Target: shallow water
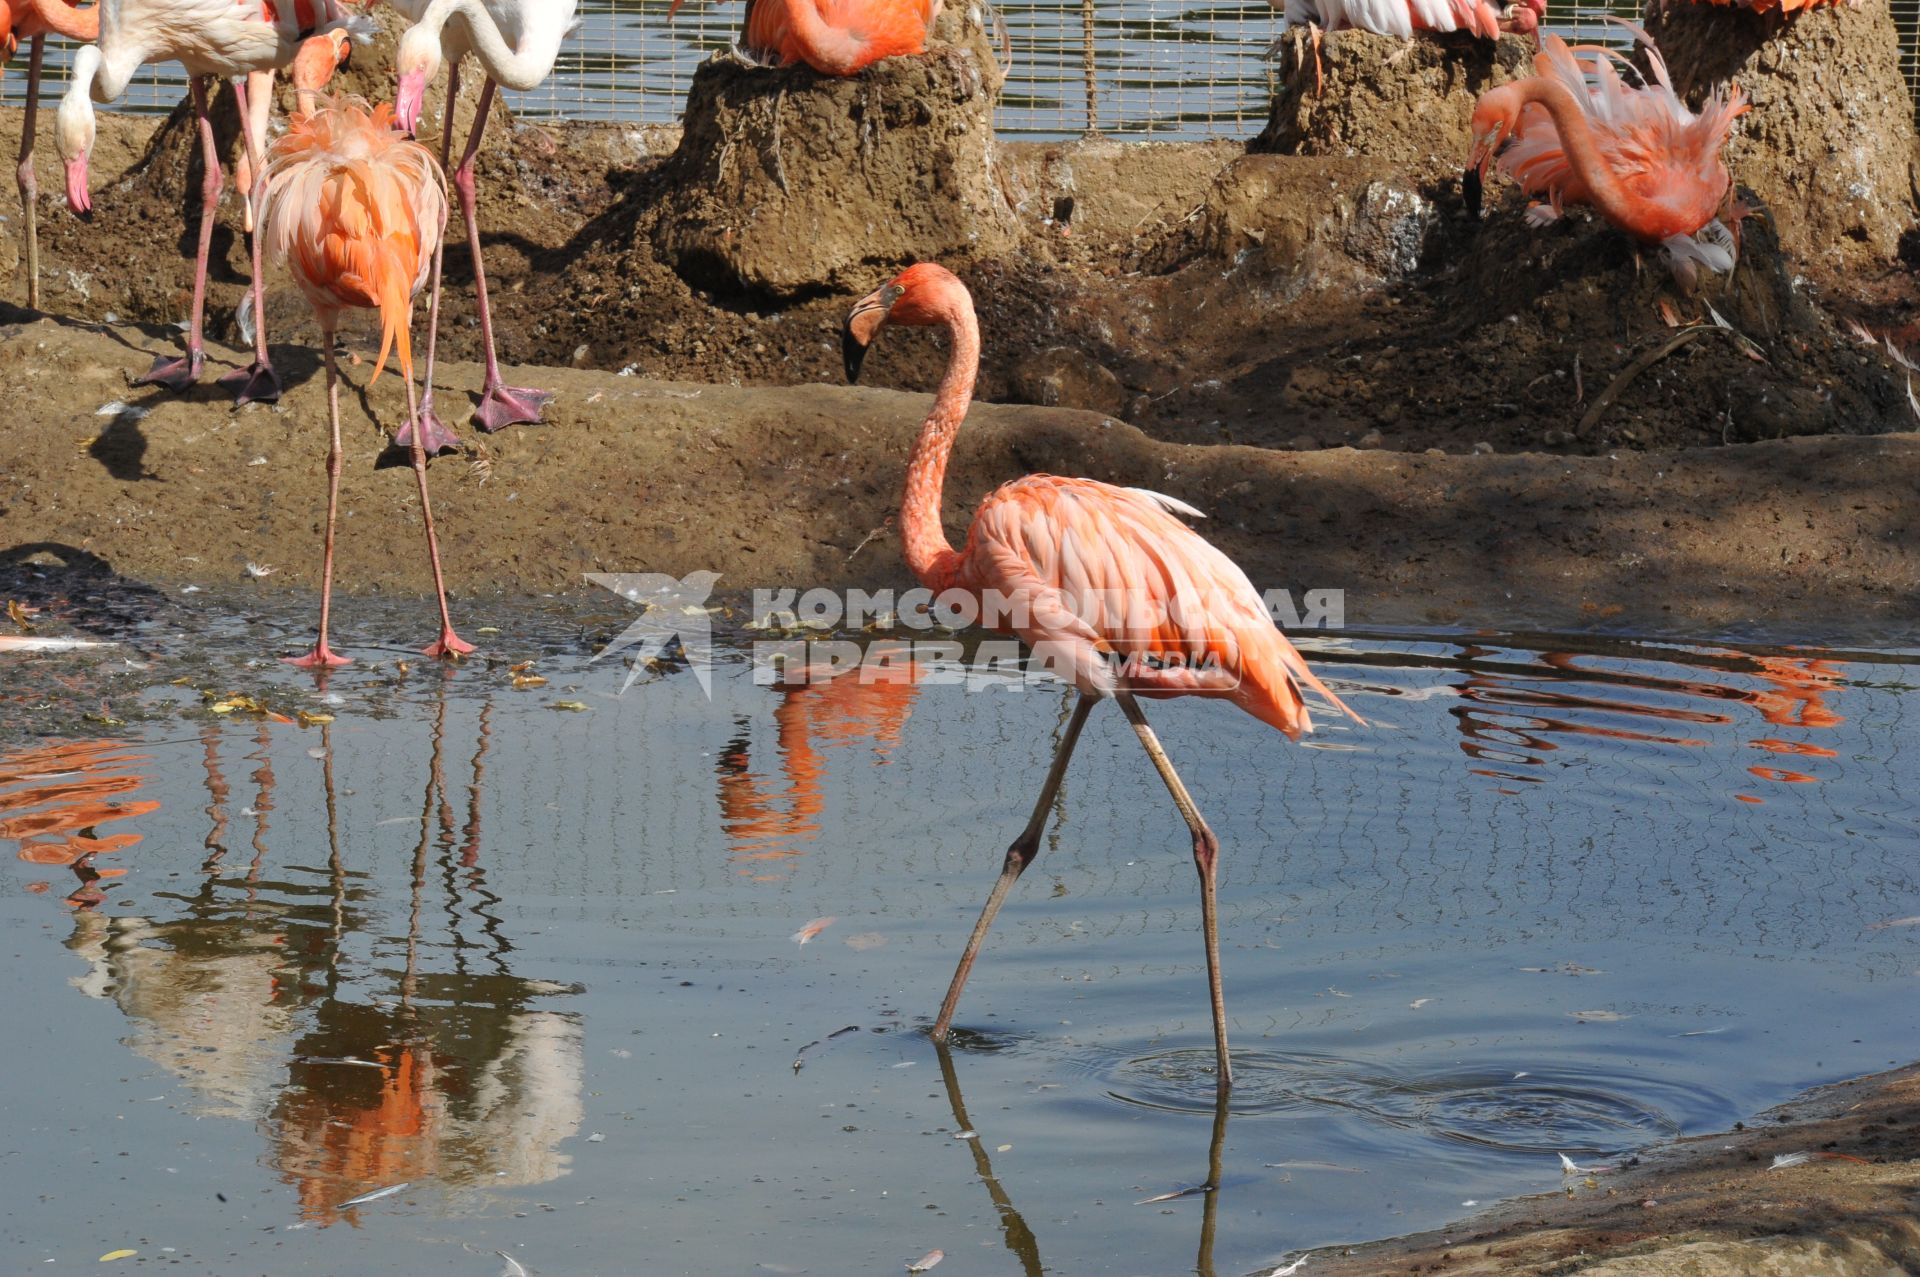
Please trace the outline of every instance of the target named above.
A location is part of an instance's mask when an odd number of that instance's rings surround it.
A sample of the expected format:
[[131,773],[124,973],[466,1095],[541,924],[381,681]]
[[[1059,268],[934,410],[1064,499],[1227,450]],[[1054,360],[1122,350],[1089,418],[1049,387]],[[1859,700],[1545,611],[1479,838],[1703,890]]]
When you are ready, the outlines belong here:
[[[1095,713],[1039,859],[1004,912],[962,1003],[957,1048],[944,1058],[923,1033],[1008,839],[1018,830],[1068,702],[1056,691],[839,681],[794,692],[756,684],[739,651],[723,649],[707,694],[687,669],[640,677],[587,657],[627,619],[577,606],[470,605],[490,657],[446,670],[356,640],[411,637],[410,620],[351,601],[340,624],[359,665],[315,682],[252,657],[297,646],[305,614],[242,618],[168,605],[109,654],[5,660],[9,737],[0,765],[11,1080],[0,1094],[0,1270],[87,1262],[123,1247],[203,1273],[500,1273],[504,1250],[534,1273],[886,1272],[939,1247],[947,1274],[1263,1272],[1305,1248],[1436,1226],[1508,1195],[1561,1189],[1560,1155],[1607,1164],[1674,1135],[1721,1129],[1806,1086],[1911,1059],[1920,926],[1913,760],[1920,756],[1920,659],[1906,653],[1538,635],[1353,633],[1312,643],[1315,664],[1372,726],[1327,722],[1305,748],[1220,705],[1166,702],[1148,710],[1223,840],[1223,954],[1239,1081],[1229,1113],[1217,1114],[1192,870],[1183,829],[1117,712]],[[102,697],[92,739],[19,740],[60,688]],[[229,692],[251,693],[288,720],[212,710]]]

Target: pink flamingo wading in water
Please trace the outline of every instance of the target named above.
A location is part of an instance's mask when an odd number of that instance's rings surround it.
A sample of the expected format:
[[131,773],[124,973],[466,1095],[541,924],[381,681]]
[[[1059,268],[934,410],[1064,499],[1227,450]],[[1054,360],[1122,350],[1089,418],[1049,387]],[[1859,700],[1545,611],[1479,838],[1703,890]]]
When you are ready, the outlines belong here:
[[999,612],[1040,661],[1067,673],[1080,693],[1028,823],[1007,851],[1003,868],[964,950],[933,1029],[935,1041],[946,1041],[957,1004],[982,942],[1011,887],[1035,858],[1048,813],[1088,713],[1101,698],[1117,700],[1188,826],[1199,881],[1220,1094],[1232,1085],[1220,972],[1216,901],[1218,842],[1149,725],[1137,698],[1194,695],[1224,699],[1295,739],[1312,725],[1301,689],[1311,686],[1342,712],[1360,721],[1314,674],[1273,622],[1261,595],[1232,561],[1174,516],[1200,513],[1168,496],[1084,479],[1031,475],[1002,485],[979,505],[962,548],[949,545],[940,518],[945,471],[978,375],[981,334],[966,286],[942,266],[920,263],[864,299],[851,311],[843,336],[846,372],[852,382],[875,335],[887,324],[945,327],[952,343],[948,367],[911,453],[899,518],[907,562],[920,582],[935,593],[957,589],[981,601],[983,617]]

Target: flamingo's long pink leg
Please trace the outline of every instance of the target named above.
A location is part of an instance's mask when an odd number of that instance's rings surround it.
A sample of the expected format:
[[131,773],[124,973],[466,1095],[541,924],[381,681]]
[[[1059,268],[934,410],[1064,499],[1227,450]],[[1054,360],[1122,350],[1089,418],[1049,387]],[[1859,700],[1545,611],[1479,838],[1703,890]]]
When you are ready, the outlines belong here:
[[339,378],[335,353],[335,327],[332,321],[323,322],[323,349],[327,377],[331,438],[327,462],[329,489],[324,539],[322,595],[317,641],[309,653],[297,658],[288,658],[287,663],[301,668],[324,669],[350,664],[349,660],[332,652],[328,643],[331,589],[333,577],[337,510],[343,461],[339,408]]
[[[280,382],[271,364],[267,348],[264,297],[264,269],[262,236],[255,232],[250,238],[255,354],[254,362],[248,367],[222,376],[218,381],[221,386],[235,393],[237,404],[278,401],[281,394]],[[266,181],[264,158],[259,149],[260,140],[250,122],[249,90],[241,80],[234,80],[233,87],[241,121],[241,129],[253,176],[253,187],[244,197],[250,210],[258,207],[264,196]]]
[[29,308],[37,311],[40,306],[40,274],[37,241],[37,184],[33,160],[39,93],[46,37],[41,33],[32,38],[27,94],[25,102],[17,178],[23,206],[28,272],[27,300]]
[[1225,1026],[1225,1012],[1218,943],[1216,872],[1219,844],[1178,775],[1131,692],[1122,689],[1114,694],[1190,829],[1193,840],[1193,855],[1201,886],[1202,917],[1217,1060],[1217,1092],[1224,1096],[1233,1085]]
[[1082,693],[1068,722],[1028,824],[1007,851],[1002,870],[977,921],[953,977],[932,1032],[933,1041],[946,1042],[962,990],[987,933],[1012,886],[1037,855],[1039,841],[1075,745],[1091,709],[1098,698]]
[[[433,659],[462,656],[475,650],[474,646],[460,639],[454,631],[450,618],[441,563],[431,511],[427,474],[427,457],[420,436],[416,430],[410,449],[412,464],[416,477],[441,622],[441,633],[437,640],[424,649],[424,654]],[[410,420],[418,420],[418,403],[412,376],[405,376]]]
[[193,76],[188,83],[201,137],[204,168],[202,192],[203,198],[187,351],[178,358],[159,357],[149,372],[133,380],[135,386],[156,385],[178,392],[189,388],[197,382],[204,367],[203,322],[211,242],[217,208],[223,188],[223,178],[213,126],[208,108],[208,77]]
[[453,178],[465,221],[474,271],[486,365],[482,399],[473,421],[479,429],[491,433],[512,424],[541,424],[543,411],[553,398],[551,392],[504,386],[497,359],[477,217],[474,167],[497,86],[490,76],[484,85],[463,159]]
[[[409,419],[394,436],[395,446],[412,448],[417,428],[422,434],[422,442],[428,457],[460,449],[460,442],[434,411],[434,380],[443,279],[444,233],[436,242],[431,278],[427,336],[422,395],[417,416]],[[460,65],[456,62],[449,66],[448,88],[443,111],[442,168],[452,164],[454,110],[460,87]]]

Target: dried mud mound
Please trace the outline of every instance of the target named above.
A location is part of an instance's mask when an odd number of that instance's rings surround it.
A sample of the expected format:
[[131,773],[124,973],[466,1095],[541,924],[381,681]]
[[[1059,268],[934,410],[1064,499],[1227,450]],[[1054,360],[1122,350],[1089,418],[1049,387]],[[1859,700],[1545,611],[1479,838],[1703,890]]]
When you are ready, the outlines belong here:
[[1528,73],[1532,49],[1528,41],[1511,35],[1493,43],[1461,33],[1404,40],[1353,30],[1326,34],[1321,45],[1322,82],[1317,88],[1314,52],[1307,30],[1295,27],[1282,38],[1279,60],[1280,83],[1265,130],[1250,144],[1249,150],[1289,155],[1372,156],[1426,179],[1460,173],[1471,145],[1470,122],[1474,102],[1485,90]]
[[1915,219],[1915,108],[1900,71],[1900,43],[1887,0],[1864,0],[1856,6],[1823,7],[1784,21],[1779,15],[1686,3],[1672,3],[1646,23],[1668,64],[1678,91],[1696,106],[1708,91],[1732,80],[1745,91],[1753,107],[1736,125],[1725,155],[1736,179],[1756,191],[1777,223],[1782,244],[1807,262],[1830,270],[1891,260]]
[[882,264],[1002,252],[1012,247],[1016,225],[996,174],[992,111],[1000,74],[983,39],[934,43],[926,56],[888,59],[849,79],[822,77],[805,66],[775,69],[750,66],[727,54],[701,65],[690,88],[681,143],[662,174],[663,203],[651,231],[658,255],[694,287],[774,299],[854,289]]
[[1620,446],[1696,446],[1817,434],[1871,434],[1910,428],[1904,386],[1883,354],[1846,336],[1811,301],[1771,228],[1757,218],[1745,223],[1740,259],[1730,276],[1706,276],[1698,296],[1682,296],[1657,258],[1637,260],[1628,241],[1595,218],[1576,216],[1547,231],[1532,231],[1514,208],[1494,216],[1458,254],[1459,267],[1435,282],[1428,295],[1436,316],[1433,334],[1451,355],[1444,389],[1459,411],[1483,410],[1490,422],[1509,421],[1541,442],[1596,448]]

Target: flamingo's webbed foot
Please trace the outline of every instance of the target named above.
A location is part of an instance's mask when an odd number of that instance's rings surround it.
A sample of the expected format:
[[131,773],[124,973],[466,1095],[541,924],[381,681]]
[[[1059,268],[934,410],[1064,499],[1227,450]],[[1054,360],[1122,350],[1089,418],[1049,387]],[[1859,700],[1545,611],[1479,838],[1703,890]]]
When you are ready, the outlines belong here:
[[475,646],[460,639],[450,626],[444,627],[438,640],[423,650],[423,654],[432,659],[459,659],[475,651]]
[[543,424],[543,411],[554,399],[552,392],[503,386],[495,386],[485,392],[473,418],[474,425],[483,432],[492,433],[514,424]]
[[351,664],[351,660],[333,652],[324,640],[319,640],[311,651],[299,657],[283,658],[283,662],[297,668],[323,670],[335,668]]
[[158,356],[149,372],[132,380],[134,386],[154,385],[178,393],[188,390],[198,382],[204,369],[204,351],[193,349],[178,357]]
[[234,393],[237,406],[252,402],[273,403],[281,398],[282,388],[278,376],[270,363],[256,359],[250,366],[221,376],[218,383],[222,388]]
[[393,440],[394,447],[404,450],[410,450],[414,442],[416,429],[425,453],[429,459],[444,453],[461,451],[462,443],[433,411],[429,404],[422,404],[418,418],[409,420],[398,429]]

